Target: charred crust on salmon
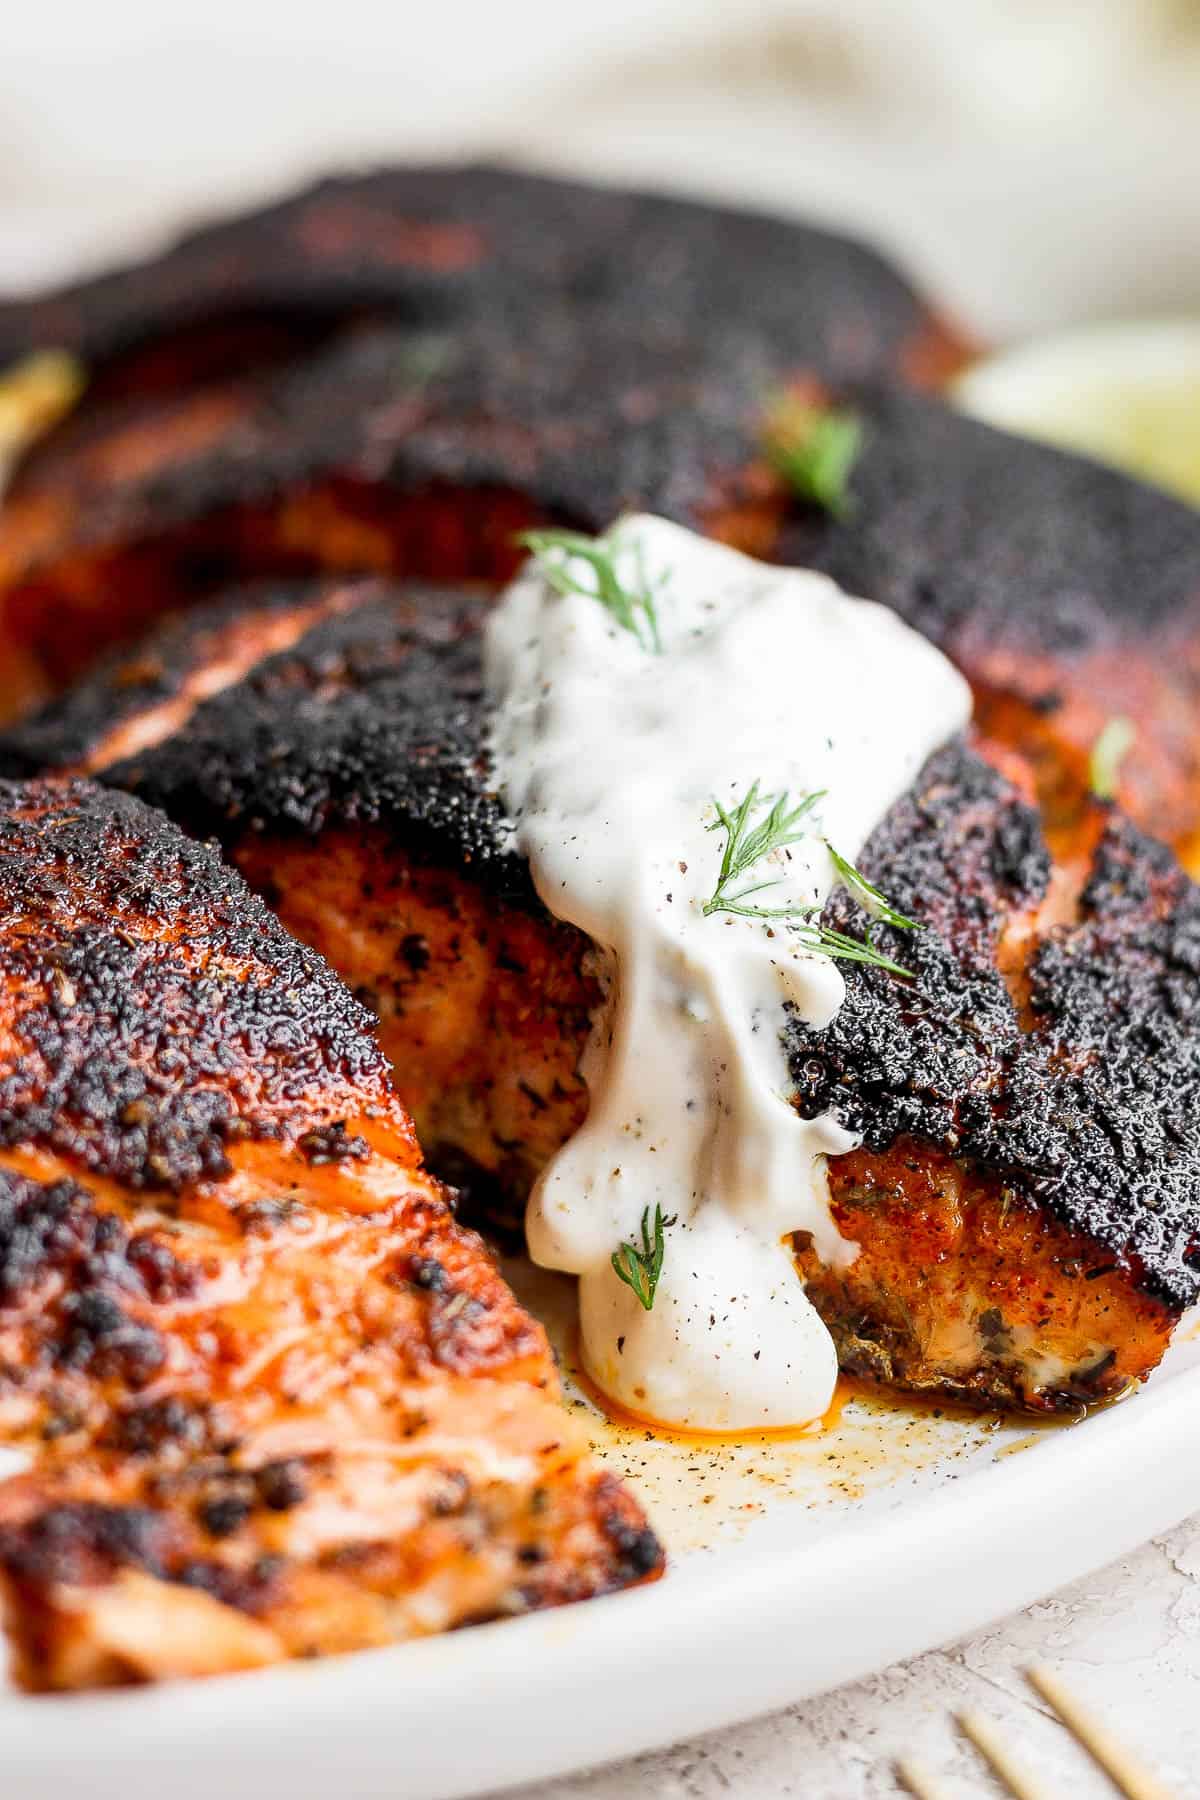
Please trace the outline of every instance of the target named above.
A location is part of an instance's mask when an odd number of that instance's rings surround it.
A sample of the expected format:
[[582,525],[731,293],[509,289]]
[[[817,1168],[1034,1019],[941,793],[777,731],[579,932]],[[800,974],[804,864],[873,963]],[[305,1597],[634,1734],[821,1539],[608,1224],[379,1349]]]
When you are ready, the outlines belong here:
[[[1092,855],[1075,917],[1036,941],[1027,962],[1024,1018],[997,963],[1000,940],[1012,915],[1038,906],[1045,894],[1048,866],[1034,814],[999,776],[960,746],[934,757],[914,790],[894,807],[863,852],[863,870],[926,926],[903,945],[917,979],[908,985],[857,969],[838,1017],[819,1033],[793,1020],[788,1034],[792,1072],[806,1114],[830,1109],[873,1152],[889,1151],[898,1138],[917,1140],[999,1177],[1015,1205],[1037,1209],[1106,1250],[1151,1294],[1180,1311],[1200,1294],[1200,1135],[1195,1123],[1200,1086],[1200,895],[1168,852],[1117,815],[1108,820]],[[830,904],[829,915],[842,929],[862,928],[856,905],[843,891]]]
[[264,583],[160,622],[143,655],[118,650],[99,658],[87,681],[65,692],[40,725],[36,713],[15,728],[6,768],[14,775],[31,775],[70,768],[82,774],[104,738],[123,722],[161,717],[164,736],[171,726],[170,706],[187,700],[189,679],[209,680],[214,666],[230,681],[259,661],[270,647],[282,649],[323,616],[334,613],[354,599],[353,584],[331,583]]
[[365,1014],[314,952],[296,944],[219,858],[129,795],[70,780],[0,784],[0,965],[5,970],[0,1161],[0,1433],[33,1453],[32,1467],[0,1483],[0,1589],[19,1679],[32,1688],[65,1689],[215,1672],[359,1648],[613,1590],[659,1572],[641,1508],[590,1459],[584,1435],[564,1412],[546,1335],[509,1292],[481,1241],[454,1221],[451,1197],[426,1173]]
[[[58,330],[85,355],[118,357],[74,416],[35,447],[17,472],[0,531],[0,574],[13,664],[31,665],[29,680],[61,684],[110,642],[128,638],[163,611],[250,575],[372,569],[440,579],[505,579],[516,562],[512,534],[543,519],[599,528],[633,502],[699,524],[766,553],[784,501],[762,458],[760,423],[766,396],[799,375],[840,382],[885,374],[931,380],[961,352],[904,283],[867,250],[805,227],[699,205],[484,170],[395,171],[283,207],[256,221],[221,228],[175,258],[7,315],[12,354]],[[297,259],[329,296],[346,295],[352,326],[318,344],[278,318]],[[387,243],[417,245],[416,218],[480,248],[478,261],[428,264],[370,240],[368,225],[393,208],[398,216]],[[195,338],[206,317],[228,350],[257,291],[276,345],[214,359]],[[373,254],[392,303],[363,307],[358,280]],[[119,351],[141,343],[158,371],[124,367]],[[293,293],[293,321],[306,311],[303,273]],[[73,618],[69,635],[50,623],[61,607]],[[236,298],[246,259],[259,259]]]
[[922,395],[876,386],[847,394],[864,424],[861,445],[850,472],[845,514],[823,516],[811,546],[820,564],[849,589],[885,603],[951,654],[1012,650],[1053,656],[1063,664],[1160,626],[1193,629],[1200,606],[1200,520],[1193,508],[1144,483],[1065,451],[1012,436]]
[[[844,1278],[798,1251],[809,1292],[836,1335],[844,1365],[895,1382],[993,1403],[1069,1409],[1119,1391],[1160,1357],[1175,1318],[1197,1290],[1195,1243],[1200,1237],[1200,1148],[1186,1124],[1194,1067],[1196,893],[1175,862],[1112,808],[1090,801],[1049,849],[1028,766],[999,745],[943,750],[880,825],[861,860],[864,873],[924,929],[900,937],[879,926],[876,941],[916,972],[914,983],[852,967],[843,1011],[823,1034],[788,1027],[797,1102],[810,1115],[829,1109],[863,1138],[863,1148],[828,1162],[835,1220],[861,1252]],[[290,927],[324,948],[351,982],[372,994],[382,1035],[432,1146],[498,1189],[509,1220],[540,1166],[582,1118],[586,1100],[576,1069],[596,991],[585,982],[586,940],[555,922],[512,875],[498,812],[486,815],[495,864],[462,835],[459,812],[406,786],[440,782],[440,760],[413,759],[398,786],[390,765],[379,787],[361,748],[385,734],[444,748],[443,727],[457,734],[453,792],[486,795],[476,602],[428,589],[412,596],[364,583],[361,608],[323,623],[249,677],[198,706],[171,739],[109,770],[198,831],[213,831],[256,884],[269,888]],[[332,744],[337,769],[355,772],[354,828],[326,782]],[[470,1049],[429,1036],[433,1002],[442,1016],[471,1020]],[[829,923],[860,938],[866,923],[846,892],[830,903]],[[253,747],[275,744],[285,795],[282,805]],[[412,657],[420,678],[397,686],[394,663]],[[957,1319],[954,1353],[933,1341]]]
[[214,857],[140,803],[81,783],[22,787],[0,783],[0,895],[9,923],[7,967],[21,997],[10,1025],[21,1053],[0,1074],[0,1145],[36,1144],[59,1151],[94,1171],[137,1187],[173,1187],[228,1171],[228,1144],[236,1136],[275,1136],[293,1125],[324,1089],[335,1095],[349,1082],[385,1085],[386,1064],[365,1033],[367,1017],[317,956],[287,936],[264,906]]
[[0,305],[0,364],[44,346],[68,348],[91,366],[143,353],[142,380],[155,372],[145,353],[205,324],[227,328],[201,367],[219,366],[219,351],[240,352],[236,327],[257,320],[294,350],[300,325],[388,315],[412,326],[491,316],[511,329],[533,304],[609,313],[635,324],[648,314],[663,325],[732,315],[750,328],[780,334],[795,353],[844,378],[909,364],[917,374],[942,331],[902,278],[875,251],[835,233],[733,209],[477,165],[386,168],[330,179],[264,209],[193,231],[157,259],[49,295]]
[[[450,590],[361,584],[362,605],[311,630],[291,648],[265,660],[240,682],[199,706],[182,729],[151,750],[107,770],[104,779],[132,788],[198,834],[228,839],[239,830],[312,837],[335,825],[375,826],[400,834],[406,847],[462,863],[491,890],[534,904],[527,869],[506,847],[509,822],[488,777],[485,739],[486,717],[478,635],[485,603]],[[67,724],[51,758],[68,757],[104,714],[98,684],[84,684],[57,709]],[[50,713],[37,724],[15,728],[0,755],[27,762],[51,748]],[[401,946],[406,970],[419,977],[423,966],[419,936]]]
[[782,561],[811,562],[851,591],[886,604],[945,651],[972,681],[981,728],[1020,750],[1034,766],[1048,823],[1073,817],[1089,787],[1089,755],[1109,719],[1126,716],[1135,728],[1134,746],[1122,765],[1119,796],[1141,825],[1194,858],[1200,825],[1200,745],[1194,724],[1200,702],[1200,513],[1170,495],[1075,455],[1014,437],[912,392],[875,386],[847,394],[863,429],[841,517],[797,510],[782,531],[776,553]]

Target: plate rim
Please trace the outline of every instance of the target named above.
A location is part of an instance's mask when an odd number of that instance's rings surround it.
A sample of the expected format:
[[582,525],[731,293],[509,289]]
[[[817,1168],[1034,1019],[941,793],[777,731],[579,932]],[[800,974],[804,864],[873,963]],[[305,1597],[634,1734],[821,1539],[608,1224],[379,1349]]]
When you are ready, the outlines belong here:
[[1017,1454],[947,1479],[942,1489],[875,1516],[834,1515],[829,1531],[792,1547],[745,1542],[691,1554],[662,1584],[546,1613],[333,1660],[113,1695],[15,1700],[3,1711],[6,1787],[21,1800],[113,1800],[127,1795],[132,1762],[139,1775],[170,1769],[174,1800],[199,1800],[220,1773],[226,1800],[259,1792],[265,1772],[286,1780],[290,1800],[327,1800],[333,1784],[360,1800],[458,1800],[612,1761],[807,1699],[986,1625],[1117,1558],[1196,1511],[1200,1450],[1200,1365],[1172,1374],[1127,1402]]

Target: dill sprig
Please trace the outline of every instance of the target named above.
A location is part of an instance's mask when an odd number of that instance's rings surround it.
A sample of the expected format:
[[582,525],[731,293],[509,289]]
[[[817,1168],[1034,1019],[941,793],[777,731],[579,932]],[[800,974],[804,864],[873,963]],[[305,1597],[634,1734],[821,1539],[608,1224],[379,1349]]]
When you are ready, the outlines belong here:
[[612,1257],[612,1266],[619,1279],[631,1289],[646,1312],[652,1309],[664,1259],[664,1231],[675,1223],[677,1215],[664,1219],[661,1205],[656,1205],[652,1238],[649,1226],[649,1208],[644,1209],[641,1221],[642,1248],[624,1240]]
[[800,496],[839,518],[849,510],[848,481],[862,445],[862,427],[859,418],[851,411],[790,395],[782,400],[767,414],[766,451],[774,467]]
[[[869,940],[856,939],[819,921],[820,904],[797,902],[777,908],[748,903],[752,896],[778,885],[778,877],[770,876],[738,886],[761,860],[811,834],[810,826],[802,826],[826,790],[814,791],[792,804],[786,791],[770,799],[760,796],[756,779],[742,800],[730,810],[714,799],[717,818],[707,829],[726,831],[726,842],[715,890],[702,909],[705,917],[719,911],[755,919],[789,921],[804,947],[838,960],[857,962],[909,978],[913,973],[884,954]],[[920,927],[900,912],[824,838],[838,878],[878,920],[897,929],[914,930]],[[752,823],[752,814],[765,805],[770,810],[757,824]]]
[[767,801],[759,799],[759,782],[755,779],[746,795],[731,812],[726,810],[717,799],[713,801],[718,816],[708,830],[724,829],[727,835],[720,871],[714,893],[702,908],[706,917],[719,910],[752,916],[765,916],[762,908],[747,908],[744,903],[753,894],[775,885],[777,878],[762,879],[735,892],[730,891],[759,861],[809,835],[808,828],[796,828],[823,797],[824,790],[810,793],[790,808],[786,791],[773,799],[766,817],[753,827],[750,823],[751,814]]
[[[562,595],[578,594],[599,601],[622,629],[631,633],[647,653],[663,653],[653,587],[646,574],[641,544],[636,544],[637,583],[631,587],[617,572],[615,549],[608,540],[563,530],[537,530],[520,533],[517,541],[536,556],[549,583]],[[572,573],[568,563],[548,553],[557,552],[584,562],[596,580],[591,587]]]
[[884,896],[881,891],[865,878],[859,870],[839,853],[826,838],[825,844],[840,880],[859,900],[862,905],[882,923],[898,929],[908,930],[921,929],[916,922],[899,912]]
[[1135,742],[1136,728],[1128,717],[1118,715],[1109,719],[1100,732],[1092,748],[1089,763],[1089,785],[1093,796],[1103,800],[1111,800],[1116,794],[1122,762]]

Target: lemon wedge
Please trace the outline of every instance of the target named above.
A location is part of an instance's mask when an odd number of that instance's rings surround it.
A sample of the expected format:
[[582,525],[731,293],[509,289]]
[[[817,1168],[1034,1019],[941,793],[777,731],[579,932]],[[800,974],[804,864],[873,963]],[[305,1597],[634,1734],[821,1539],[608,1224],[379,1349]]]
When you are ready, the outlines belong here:
[[45,351],[32,354],[17,364],[0,370],[0,460],[12,459],[68,412],[78,399],[85,382],[84,371],[76,359],[64,351]]
[[1152,482],[1200,506],[1200,318],[1098,324],[1072,329],[993,356],[974,365],[955,383],[951,397],[966,411],[994,425],[1086,454]]

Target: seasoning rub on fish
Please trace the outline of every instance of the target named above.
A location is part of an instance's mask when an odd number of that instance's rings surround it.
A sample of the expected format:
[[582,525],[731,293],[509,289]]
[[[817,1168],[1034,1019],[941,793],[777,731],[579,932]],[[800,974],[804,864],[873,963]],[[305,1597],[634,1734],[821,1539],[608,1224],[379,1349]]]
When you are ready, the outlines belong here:
[[618,1589],[659,1573],[662,1554],[634,1499],[596,1463],[564,1409],[546,1336],[515,1300],[478,1237],[455,1222],[449,1193],[428,1174],[364,1012],[319,957],[290,938],[232,870],[136,799],[80,782],[0,784],[0,955],[5,995],[0,1064],[0,1431],[31,1454],[30,1468],[0,1483],[0,1589],[18,1677],[31,1688],[73,1688],[225,1671],[382,1644]]
[[[794,1104],[805,1112],[834,1111],[864,1141],[828,1163],[833,1219],[859,1255],[837,1270],[797,1244],[808,1292],[834,1335],[843,1366],[905,1387],[1038,1410],[1069,1410],[1114,1395],[1153,1368],[1200,1285],[1200,1051],[1200,900],[1176,861],[1106,801],[1078,799],[1071,829],[1056,821],[1051,854],[1029,763],[979,736],[935,754],[864,846],[857,867],[920,931],[876,930],[876,942],[915,977],[847,963],[845,1004],[830,1028],[788,1030]],[[585,937],[550,917],[512,850],[485,760],[486,713],[477,633],[487,605],[464,593],[363,583],[348,610],[309,629],[197,705],[188,643],[205,644],[205,614],[108,669],[5,741],[10,765],[86,766],[158,803],[197,835],[212,834],[294,933],[321,950],[376,1013],[382,1041],[430,1151],[471,1174],[476,1195],[513,1222],[536,1174],[586,1114],[587,1094],[577,1068],[597,994]],[[871,922],[853,893],[840,887],[824,916],[831,927],[860,936]],[[261,615],[275,632],[287,596],[274,594]],[[294,605],[311,609],[320,587],[293,591]],[[258,595],[239,597],[248,632]]]

